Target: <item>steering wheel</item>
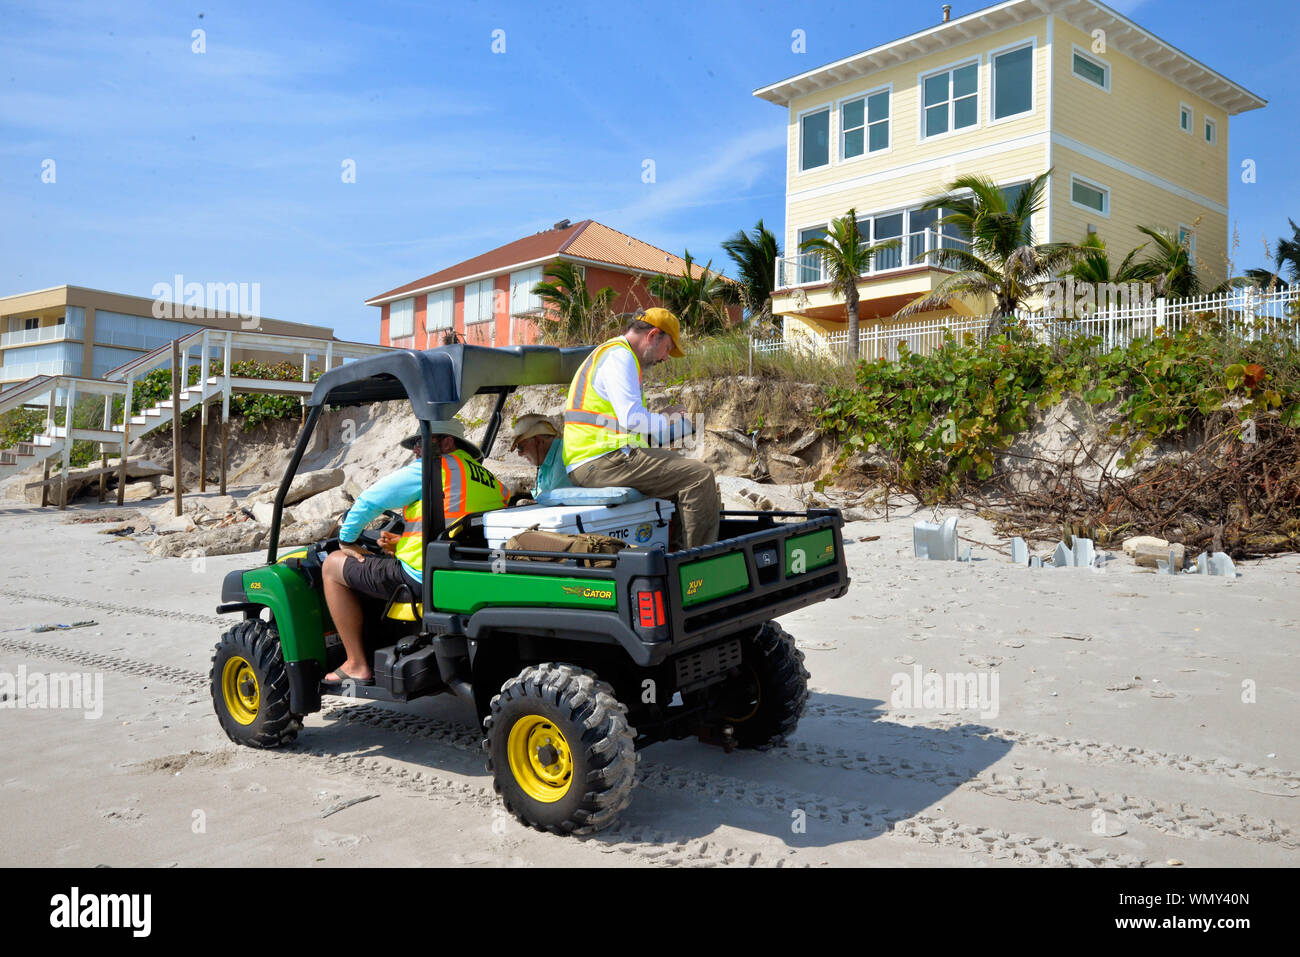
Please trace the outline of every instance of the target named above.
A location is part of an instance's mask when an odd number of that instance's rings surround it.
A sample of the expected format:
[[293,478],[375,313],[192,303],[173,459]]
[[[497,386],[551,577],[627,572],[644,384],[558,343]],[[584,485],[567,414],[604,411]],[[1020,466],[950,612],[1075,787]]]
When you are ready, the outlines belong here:
[[381,529],[364,529],[359,533],[356,542],[369,551],[379,554],[386,554],[379,544],[379,536],[386,531],[396,533],[400,527],[405,524],[401,515],[391,510],[384,510],[383,515],[388,517],[389,521]]

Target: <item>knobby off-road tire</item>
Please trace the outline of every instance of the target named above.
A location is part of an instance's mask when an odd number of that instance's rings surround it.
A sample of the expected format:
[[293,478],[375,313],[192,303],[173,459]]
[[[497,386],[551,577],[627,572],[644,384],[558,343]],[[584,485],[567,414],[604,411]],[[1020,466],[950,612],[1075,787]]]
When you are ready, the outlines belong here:
[[292,742],[302,727],[301,715],[291,713],[288,676],[283,659],[277,630],[260,618],[240,622],[223,634],[214,651],[210,673],[210,684],[214,709],[224,732],[235,743],[258,748],[275,748]]
[[774,621],[768,621],[753,635],[742,639],[742,673],[753,692],[745,711],[728,716],[737,745],[743,748],[763,748],[778,744],[793,733],[806,708],[809,695],[807,681],[810,675],[804,666],[804,653],[796,647],[793,637]]
[[563,663],[545,663],[527,667],[506,682],[490,703],[490,713],[484,720],[487,768],[507,810],[526,825],[557,834],[588,834],[610,825],[630,802],[636,771],[635,733],[626,720],[627,708],[614,697],[612,686],[597,679],[594,672]]

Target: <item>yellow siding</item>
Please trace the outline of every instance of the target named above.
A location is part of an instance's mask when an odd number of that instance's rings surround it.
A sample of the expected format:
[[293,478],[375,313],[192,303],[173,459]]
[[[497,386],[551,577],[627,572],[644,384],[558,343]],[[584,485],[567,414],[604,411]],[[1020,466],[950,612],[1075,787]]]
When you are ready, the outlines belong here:
[[[1141,225],[1168,229],[1176,235],[1180,224],[1196,232],[1195,250],[1197,271],[1203,286],[1212,287],[1226,277],[1227,217],[1195,202],[1157,188],[1146,182],[1058,145],[1054,149],[1053,200],[1052,219],[1054,236],[1059,241],[1078,242],[1085,236],[1087,224],[1093,223],[1099,236],[1106,241],[1112,268],[1116,268],[1129,250],[1145,242],[1149,244],[1139,258],[1152,251],[1154,243],[1136,228]],[[1071,204],[1070,174],[1074,174],[1110,190],[1110,217]]]
[[[788,114],[786,250],[797,254],[797,231],[843,215],[852,205],[861,213],[882,212],[938,195],[953,176],[973,172],[988,173],[1003,183],[1035,175],[1045,169],[1045,146],[1013,148],[1012,152],[980,157],[963,157],[972,152],[1011,145],[1010,141],[1033,136],[1044,137],[1047,127],[1047,78],[1046,17],[913,60],[793,101]],[[979,58],[979,117],[977,126],[921,142],[921,76],[931,71]],[[838,102],[892,84],[890,116],[890,149],[840,161]],[[1025,115],[996,122],[992,121],[990,51],[1031,39],[1035,44],[1033,110]],[[822,105],[831,105],[831,164],[805,172],[799,172],[800,114]],[[837,184],[845,184],[830,195],[801,197],[803,191],[827,187],[834,189]],[[852,179],[887,176],[881,183],[853,184]],[[907,171],[914,164],[926,164],[925,168]]]
[[[1053,130],[1223,205],[1227,205],[1228,115],[1196,95],[1110,47],[1105,54],[1092,54],[1092,37],[1056,17],[1054,25],[1056,83],[1054,89]],[[1073,45],[1109,64],[1112,88],[1109,93],[1072,74]],[[1183,132],[1179,126],[1180,103],[1194,109],[1192,133]],[[1202,124],[1207,116],[1217,124],[1217,143],[1205,143]]]

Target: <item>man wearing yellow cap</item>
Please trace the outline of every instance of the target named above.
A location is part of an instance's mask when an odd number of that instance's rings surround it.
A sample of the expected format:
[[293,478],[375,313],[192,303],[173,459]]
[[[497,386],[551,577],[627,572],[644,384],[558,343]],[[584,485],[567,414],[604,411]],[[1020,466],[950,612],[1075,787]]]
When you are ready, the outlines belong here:
[[670,356],[682,357],[678,317],[665,309],[655,307],[632,319],[623,335],[598,345],[579,369],[571,385],[564,415],[563,460],[572,483],[584,487],[631,487],[648,496],[673,500],[677,506],[685,548],[696,547],[717,540],[721,505],[713,472],[705,465],[668,447],[692,430],[684,408],[674,406],[664,415],[647,410],[642,389],[642,371]]

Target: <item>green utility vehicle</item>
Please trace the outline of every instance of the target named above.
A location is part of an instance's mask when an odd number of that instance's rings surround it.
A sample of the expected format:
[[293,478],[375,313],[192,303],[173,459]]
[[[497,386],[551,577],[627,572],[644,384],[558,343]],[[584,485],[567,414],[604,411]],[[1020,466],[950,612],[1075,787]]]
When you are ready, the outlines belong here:
[[[321,376],[308,402],[306,419],[277,495],[265,566],[228,573],[218,613],[240,613],[243,619],[221,637],[212,660],[211,692],[222,729],[237,743],[264,748],[287,744],[301,731],[303,716],[321,710],[323,693],[397,702],[448,692],[472,703],[482,724],[488,768],[506,807],[528,825],[558,833],[588,833],[610,824],[628,803],[635,780],[636,750],[656,741],[694,737],[726,747],[761,748],[792,732],[806,706],[808,674],[793,640],[773,619],[804,606],[843,595],[848,587],[838,510],[723,512],[719,542],[687,550],[627,547],[613,555],[506,551],[488,546],[479,512],[444,526],[439,459],[433,451],[429,422],[451,419],[476,393],[496,396],[481,447],[489,453],[501,425],[504,401],[519,385],[568,384],[591,348],[528,346],[493,348],[457,345],[424,351],[400,351],[355,361]],[[424,560],[422,594],[399,593],[367,607],[364,634],[375,677],[373,686],[321,685],[345,656],[325,604],[320,569],[337,538],[278,554],[282,505],[325,407],[408,399],[422,435]],[[377,529],[361,533],[366,547],[380,554]]]

